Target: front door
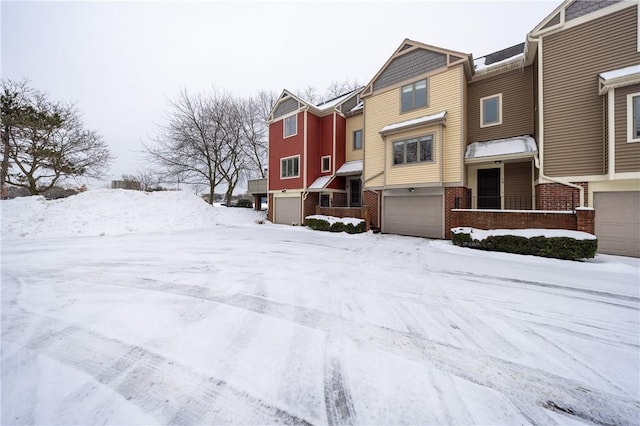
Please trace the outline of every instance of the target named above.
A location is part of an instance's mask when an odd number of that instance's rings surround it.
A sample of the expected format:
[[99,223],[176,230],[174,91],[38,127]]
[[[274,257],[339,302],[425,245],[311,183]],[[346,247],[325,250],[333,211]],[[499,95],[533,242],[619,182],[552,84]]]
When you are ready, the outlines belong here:
[[478,199],[477,206],[481,209],[501,209],[500,190],[500,168],[492,168],[490,169],[479,169],[477,172],[477,187]]
[[362,204],[361,199],[361,182],[360,177],[356,179],[350,179],[350,207],[361,207]]

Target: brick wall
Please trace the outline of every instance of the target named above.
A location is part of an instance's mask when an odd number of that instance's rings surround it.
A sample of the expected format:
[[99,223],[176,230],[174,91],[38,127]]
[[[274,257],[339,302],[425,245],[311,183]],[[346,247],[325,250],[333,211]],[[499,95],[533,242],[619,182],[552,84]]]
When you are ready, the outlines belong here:
[[370,223],[371,227],[380,228],[380,219],[378,216],[379,208],[378,210],[379,205],[380,195],[378,191],[365,190],[363,193],[364,199],[364,205],[369,207]]
[[[580,199],[579,190],[559,183],[546,183],[544,184],[539,184],[535,187],[536,197],[536,210],[572,210],[579,205]],[[588,205],[588,182],[573,182],[585,188],[585,205]]]
[[577,230],[593,234],[595,235],[595,210],[590,208],[585,208],[583,209],[579,208],[576,209],[577,223]]
[[304,224],[304,217],[311,215],[316,214],[316,206],[319,205],[319,193],[315,192],[309,192],[307,196],[303,203],[304,208],[302,220]]
[[[450,229],[454,227],[451,223],[451,210],[455,208],[465,209],[471,207],[471,190],[464,187],[447,187],[445,190],[445,238],[450,240],[451,236]],[[456,198],[460,199],[456,207]]]
[[[572,213],[556,212],[532,212],[522,211],[518,212],[498,211],[458,210],[450,211],[450,228],[461,227],[472,227],[480,229],[518,229],[535,228],[558,229],[578,230],[578,222],[577,215]],[[593,230],[584,232],[593,233]],[[589,211],[593,212],[593,210],[584,210]]]
[[346,217],[359,218],[364,220],[366,224],[366,230],[370,230],[370,216],[369,212],[370,210],[368,206],[358,207],[322,207],[317,204],[315,214],[338,217]]

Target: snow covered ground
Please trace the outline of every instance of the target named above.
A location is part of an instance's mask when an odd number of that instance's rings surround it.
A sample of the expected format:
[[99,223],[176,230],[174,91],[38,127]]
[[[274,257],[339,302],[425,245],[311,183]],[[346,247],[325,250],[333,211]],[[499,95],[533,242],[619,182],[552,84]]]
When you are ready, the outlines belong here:
[[449,242],[371,233],[351,235],[254,222],[264,214],[240,208],[210,207],[192,195],[181,193],[144,193],[103,190],[49,202],[36,198],[0,201],[2,224],[2,424],[513,424],[637,424],[640,414],[640,260],[602,255],[583,263],[458,248]]

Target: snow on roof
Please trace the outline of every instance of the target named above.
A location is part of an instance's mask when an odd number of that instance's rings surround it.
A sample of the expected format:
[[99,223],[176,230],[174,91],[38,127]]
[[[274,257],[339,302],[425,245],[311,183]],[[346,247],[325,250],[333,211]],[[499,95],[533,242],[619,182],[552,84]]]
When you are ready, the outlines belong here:
[[345,175],[361,173],[363,169],[363,160],[356,160],[352,161],[346,162],[336,171],[336,175]]
[[364,102],[362,101],[360,101],[357,105],[352,108],[349,112],[353,112],[357,111],[362,110],[364,106]]
[[465,155],[465,159],[469,159],[508,155],[526,153],[532,153],[537,152],[537,148],[535,140],[529,136],[522,136],[513,138],[495,140],[483,142],[475,142],[468,145]]
[[519,53],[515,55],[507,58],[500,61],[494,62],[487,64],[486,61],[486,57],[482,57],[474,60],[474,67],[476,71],[485,70],[489,69],[503,65],[520,60],[524,61],[524,53]]
[[337,97],[324,102],[314,106],[321,111],[325,111],[334,107],[338,105],[342,102],[346,100],[355,94],[359,89],[355,89],[351,91]]
[[401,122],[388,125],[383,127],[380,132],[381,133],[421,124],[425,124],[429,122],[438,120],[443,119],[446,115],[446,111],[444,111],[439,113],[421,117]]
[[640,65],[635,65],[602,73],[598,74],[604,81],[618,78],[631,76],[635,74],[640,74]]
[[328,176],[321,176],[316,179],[309,187],[309,189],[324,189],[329,183],[333,178],[334,177],[330,175]]
[[474,60],[474,65],[475,69],[487,67],[506,62],[506,61],[510,60],[518,55],[523,53],[525,49],[525,43],[524,42],[517,44],[483,56],[478,58]]

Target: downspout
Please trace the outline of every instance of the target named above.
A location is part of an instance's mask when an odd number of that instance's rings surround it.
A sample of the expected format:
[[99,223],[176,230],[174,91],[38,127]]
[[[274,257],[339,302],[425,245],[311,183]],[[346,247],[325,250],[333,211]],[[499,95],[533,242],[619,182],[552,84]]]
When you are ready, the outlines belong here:
[[539,127],[538,142],[538,156],[534,156],[534,165],[539,171],[539,176],[538,180],[547,180],[567,186],[579,190],[580,207],[584,207],[584,188],[580,186],[561,179],[544,175],[543,168],[543,162],[539,158],[543,158],[544,146],[544,134],[543,93],[543,39],[540,37],[532,37],[528,34],[527,39],[533,41],[537,41],[538,45],[538,110],[539,118],[538,123]]
[[544,175],[542,172],[541,164],[537,155],[534,160],[535,167],[539,169],[539,180],[547,180],[567,186],[574,188],[579,190],[579,197],[580,207],[585,207],[584,202],[584,187],[569,182],[561,179],[548,176]]

